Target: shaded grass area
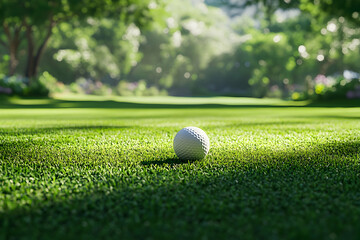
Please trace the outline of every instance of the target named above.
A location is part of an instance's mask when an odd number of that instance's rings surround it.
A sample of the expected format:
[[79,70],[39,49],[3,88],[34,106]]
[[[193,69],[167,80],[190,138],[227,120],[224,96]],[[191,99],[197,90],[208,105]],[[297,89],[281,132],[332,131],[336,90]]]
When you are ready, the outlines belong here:
[[[1,109],[0,115],[0,238],[15,239],[208,239],[358,239],[360,235],[360,168],[359,154],[360,144],[360,109],[356,108],[265,108],[255,108],[175,109],[131,109],[71,109]],[[211,141],[211,150],[204,160],[187,162],[177,159],[172,149],[172,140],[178,130],[191,125],[200,127],[206,131]]]
[[288,102],[276,99],[269,99],[265,100],[261,99],[238,98],[224,97],[193,98],[193,100],[189,102],[188,98],[176,97],[141,97],[137,98],[133,97],[124,97],[102,98],[94,96],[93,98],[85,96],[79,99],[75,98],[64,98],[50,99],[46,98],[42,99],[25,99],[13,98],[3,99],[0,104],[0,108],[26,108],[30,109],[39,108],[103,108],[142,109],[165,109],[178,108],[182,109],[201,108],[235,108],[242,107],[246,108],[253,107],[269,107],[276,106],[278,107],[301,106],[305,104],[305,102]]
[[29,109],[44,108],[105,108],[142,109],[174,109],[211,108],[253,108],[257,107],[261,108],[276,107],[325,107],[329,108],[340,107],[360,107],[360,99],[344,100],[303,101],[286,101],[278,99],[234,98],[236,97],[199,97],[195,98],[173,97],[112,97],[88,96],[68,97],[62,96],[55,98],[31,99],[33,98],[23,99],[15,97],[0,98],[0,108],[6,109],[21,108]]

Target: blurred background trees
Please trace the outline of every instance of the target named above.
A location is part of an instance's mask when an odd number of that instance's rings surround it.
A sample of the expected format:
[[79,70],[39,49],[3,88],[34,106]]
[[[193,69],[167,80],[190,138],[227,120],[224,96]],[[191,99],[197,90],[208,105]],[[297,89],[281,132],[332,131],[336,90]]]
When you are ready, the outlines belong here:
[[0,20],[2,24],[0,31],[0,94],[38,95],[52,93],[80,93],[106,95],[111,94],[129,96],[152,95],[209,96],[215,95],[271,97],[299,100],[311,98],[351,98],[360,97],[359,82],[360,60],[360,11],[359,2],[346,0],[340,1],[284,0],[273,1],[259,0],[218,0],[120,1],[72,1],[68,0],[36,1],[20,1],[0,0]]

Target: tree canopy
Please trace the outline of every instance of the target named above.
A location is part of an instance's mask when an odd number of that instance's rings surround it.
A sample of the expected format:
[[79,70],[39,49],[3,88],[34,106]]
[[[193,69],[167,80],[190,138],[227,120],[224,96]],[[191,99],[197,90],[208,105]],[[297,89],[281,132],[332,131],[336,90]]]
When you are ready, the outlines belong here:
[[[356,3],[344,1],[345,5],[336,10],[327,12],[326,7],[330,1],[311,1],[307,0],[269,1],[262,0],[242,1],[213,0],[211,5],[199,0],[140,1],[136,0],[118,1],[38,1],[38,6],[43,6],[43,15],[28,1],[10,1],[0,0],[1,4],[8,3],[7,8],[2,8],[0,36],[0,59],[0,86],[5,86],[15,92],[29,92],[30,84],[27,79],[39,80],[54,91],[97,94],[150,95],[166,94],[175,95],[225,95],[292,98],[297,100],[309,97],[321,97],[327,92],[331,95],[337,88],[342,89],[342,97],[353,84],[350,80],[343,81],[345,76],[350,79],[358,76],[360,57],[360,37],[359,16]],[[227,11],[230,7],[234,9],[247,9],[243,13]],[[17,4],[24,4],[18,9],[12,9]]]
[[328,15],[338,17],[344,17],[352,21],[359,23],[359,21],[357,17],[360,11],[360,4],[358,1],[350,0],[328,0],[324,1],[314,0],[205,0],[208,4],[222,7],[226,7],[228,10],[235,9],[244,9],[248,6],[253,5],[260,5],[264,7],[266,13],[269,16],[274,13],[278,9],[285,9],[298,8],[302,10],[310,12],[314,16],[324,15]]
[[53,28],[57,23],[69,21],[85,19],[89,17],[98,18],[109,17],[118,19],[123,22],[130,22],[140,27],[147,25],[154,15],[150,15],[150,9],[154,7],[155,2],[139,0],[111,0],[107,1],[97,0],[0,0],[0,21],[2,24],[4,34],[1,38],[1,44],[9,49],[10,57],[10,76],[14,73],[18,63],[17,57],[18,49],[22,41],[26,41],[27,45],[27,53],[28,57],[25,75],[30,78],[36,76],[38,66],[41,57],[49,39],[52,34]]

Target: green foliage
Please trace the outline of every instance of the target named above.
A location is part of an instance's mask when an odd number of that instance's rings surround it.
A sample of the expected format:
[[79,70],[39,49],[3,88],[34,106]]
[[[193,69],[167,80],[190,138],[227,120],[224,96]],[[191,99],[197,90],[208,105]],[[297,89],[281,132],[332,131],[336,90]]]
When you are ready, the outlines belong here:
[[356,73],[352,73],[347,71],[343,74],[349,76],[346,78],[342,76],[331,76],[317,75],[313,80],[308,78],[307,88],[302,92],[293,91],[291,98],[294,100],[300,100],[311,99],[319,101],[339,100],[360,98],[360,80]]
[[120,81],[117,87],[117,91],[118,95],[123,96],[152,96],[167,95],[167,92],[164,90],[160,91],[159,89],[154,86],[150,87],[151,88],[147,87],[146,81],[142,80],[138,82],[128,82],[124,80]]
[[[100,80],[108,76],[117,76],[120,74],[119,63],[112,54],[110,49],[105,45],[100,44],[91,36],[96,33],[93,25],[78,28],[65,23],[60,25],[59,32],[56,33],[55,38],[58,37],[57,42],[53,43],[59,50],[53,55],[54,59],[52,61],[56,61],[65,65],[64,68],[69,68],[73,76],[80,77],[90,77],[96,80]],[[65,38],[60,37],[64,32],[69,32]]]
[[44,83],[45,82],[40,81],[40,79],[33,79],[29,85],[26,90],[27,90],[24,95],[31,96],[42,96],[46,97],[48,96],[50,92],[49,89],[47,89]]
[[122,0],[107,1],[97,0],[18,0],[0,0],[0,22],[20,22],[24,20],[30,25],[39,26],[45,25],[51,18],[58,22],[71,19],[75,17],[82,19],[89,17],[101,18],[105,16],[110,16],[122,20],[122,21],[133,22],[138,25],[145,25],[146,21],[150,20],[151,15],[146,12],[149,8],[150,1],[146,0],[130,0],[132,1]]
[[28,79],[17,75],[9,77],[3,76],[0,75],[0,90],[1,88],[0,94],[14,95],[23,96],[47,96],[50,94],[66,92],[66,86],[62,82],[58,82],[56,78],[55,78],[49,73],[45,71],[37,78],[31,79],[30,84]]
[[51,74],[46,71],[39,76],[38,80],[39,84],[40,84],[46,88],[51,94],[64,92],[65,90],[65,85],[61,82],[60,82],[54,77]]
[[[293,92],[295,98],[300,99],[311,96],[311,94],[296,95],[308,90],[308,79],[313,79],[318,75],[341,75],[345,70],[358,71],[360,40],[360,29],[357,23],[358,17],[354,3],[346,0],[346,6],[342,6],[340,1],[312,1],[308,0],[276,1],[250,0],[246,1],[221,1],[234,10],[226,13],[217,7],[210,6],[201,1],[154,1],[124,0],[108,1],[67,1],[53,0],[49,1],[37,0],[38,7],[28,1],[17,1],[0,0],[4,7],[0,11],[4,26],[10,26],[14,34],[18,28],[21,36],[25,34],[25,23],[32,24],[31,29],[34,39],[44,39],[46,32],[43,27],[48,26],[53,17],[56,21],[56,27],[49,31],[52,35],[39,70],[43,72],[47,71],[53,76],[68,85],[64,91],[102,95],[108,93],[126,95],[137,95],[127,89],[131,84],[145,81],[147,89],[152,89],[150,93],[138,93],[144,95],[166,92],[172,95],[220,95],[292,98]],[[27,46],[23,41],[19,46],[18,56],[19,60],[18,69],[27,69]],[[9,53],[0,47],[0,72],[7,73],[11,62]],[[236,18],[228,17],[237,13],[233,8],[250,6],[255,5],[257,10],[252,17],[245,13]],[[100,86],[87,89],[74,82],[78,79],[84,79]],[[0,43],[6,42],[7,38],[5,32],[0,33]],[[327,13],[327,9],[332,4],[338,8]],[[19,3],[19,9],[9,8]],[[21,23],[24,16],[26,21]]]
[[4,94],[10,95],[11,94],[22,95],[26,95],[26,94],[28,91],[27,83],[27,79],[23,78],[20,76],[15,76],[7,77],[3,74],[1,75],[0,76],[0,86],[2,90],[1,93]]
[[336,18],[340,17],[344,17],[351,21],[354,21],[355,23],[359,23],[360,17],[359,19],[360,6],[357,1],[349,0],[325,0],[321,1],[307,0],[276,0],[272,1],[262,0],[246,0],[242,1],[220,0],[205,0],[208,4],[220,7],[223,7],[230,11],[233,10],[240,10],[240,12],[248,6],[255,6],[263,8],[267,18],[270,19],[276,10],[280,9],[285,10],[290,9],[299,8],[304,11],[309,12],[315,17],[319,18],[331,16]]
[[2,59],[0,59],[0,73],[2,73],[2,74],[6,73],[8,67],[9,61],[10,58],[8,54],[6,54],[2,53],[1,48],[0,51],[0,55]]
[[300,0],[300,7],[302,10],[310,12],[313,16],[321,18],[322,17],[329,16],[337,18],[340,17],[344,17],[348,20],[352,21],[358,24],[360,21],[359,14],[360,10],[360,6],[357,1],[347,0],[334,0],[320,1],[304,0]]
[[[140,28],[146,28],[149,24],[147,23],[162,17],[161,10],[157,10],[157,1],[145,0],[117,0],[111,1],[93,0],[39,0],[31,1],[27,0],[23,1],[15,0],[16,1],[0,0],[0,21],[3,32],[0,32],[0,43],[8,50],[10,55],[9,70],[9,75],[13,75],[16,71],[18,63],[18,56],[19,49],[24,41],[26,42],[27,60],[24,75],[29,78],[37,77],[38,67],[41,58],[48,41],[51,37],[54,26],[62,22],[73,22],[87,20],[90,18],[96,19],[109,18],[119,21],[126,25],[132,24]],[[108,56],[107,48],[98,48],[93,57],[99,57]],[[105,66],[100,66],[100,68],[105,68]],[[40,44],[33,44],[36,42]]]
[[252,76],[249,80],[249,85],[252,86],[254,92],[254,96],[259,97],[265,97],[270,86],[275,85],[282,85],[284,79],[288,79],[294,67],[293,58],[293,48],[288,42],[286,35],[282,34],[270,34],[264,35],[257,32],[252,32],[252,39],[246,42],[244,48],[249,51],[249,56],[251,52],[253,59],[254,69]]
[[[248,64],[252,62],[252,73],[249,77],[246,70],[243,75],[237,74],[232,69],[231,64],[219,63],[215,70],[210,70],[208,76],[216,76],[218,83],[214,86],[220,86],[220,81],[226,82],[235,93],[234,84],[229,84],[228,79],[234,78],[241,82],[248,81],[250,86],[243,85],[242,89],[251,88],[253,96],[270,96],[272,89],[281,89],[284,97],[289,96],[294,90],[299,91],[306,86],[306,79],[313,78],[319,74],[337,75],[346,70],[358,71],[354,64],[358,63],[359,50],[358,46],[359,30],[358,24],[360,8],[356,1],[312,1],[308,0],[296,1],[212,1],[207,3],[223,6],[228,10],[229,14],[239,13],[249,5],[255,5],[259,11],[255,16],[256,20],[248,18],[244,15],[236,19],[233,26],[234,30],[243,36],[251,35],[252,39],[237,47],[244,51],[251,51]],[[272,37],[274,33],[281,37],[285,37],[283,44],[274,44]],[[225,66],[225,71],[232,71],[229,75],[219,73]],[[239,65],[238,57],[233,60],[239,69]],[[300,8],[303,12],[297,12],[292,8]],[[235,88],[239,88],[242,84],[238,83]],[[227,55],[226,59],[233,59]],[[246,49],[243,45],[249,45]],[[303,52],[299,52],[300,46]],[[278,51],[283,48],[284,52]],[[223,60],[219,57],[218,61]]]
[[352,92],[356,91],[356,93],[359,86],[360,86],[359,81],[360,83],[360,79],[345,79],[345,78],[341,76],[341,77],[334,78],[322,76],[317,76],[315,79],[315,87],[314,92],[319,100],[338,99],[352,98],[359,97],[355,95],[357,94],[352,94]]
[[[229,19],[219,9],[206,6],[202,3],[192,3],[189,1],[170,1],[167,8],[171,15],[166,21],[167,25],[166,28],[159,27],[155,30],[144,32],[145,41],[141,43],[139,50],[143,55],[142,59],[127,78],[134,82],[144,78],[150,84],[168,90],[171,95],[190,95],[199,89],[205,89],[201,84],[205,78],[204,71],[208,71],[210,62],[216,57],[226,53],[232,51],[233,43],[237,41],[237,36],[225,25],[229,24]],[[206,81],[205,85],[209,85]]]
[[[101,97],[96,101],[87,100],[77,101],[72,100],[36,99],[29,100],[11,99],[13,105],[0,104],[0,112],[0,235],[4,238],[25,239],[146,239],[314,239],[358,239],[360,226],[358,219],[360,214],[359,197],[359,156],[360,128],[358,108],[301,107],[295,109],[293,104],[275,100],[224,98],[168,98],[154,100],[134,98],[130,101],[113,102]],[[205,130],[211,140],[211,150],[204,160],[191,162],[177,160],[172,148],[172,140],[178,130],[188,125],[195,125]],[[287,107],[275,107],[275,102]],[[194,106],[187,103],[202,103]]]
[[86,79],[82,77],[79,77],[75,82],[70,84],[66,86],[65,92],[65,94],[68,89],[71,93],[86,94],[90,94],[103,96],[107,95],[111,95],[113,92],[112,88],[105,84],[99,81],[95,81],[95,82],[90,79]]

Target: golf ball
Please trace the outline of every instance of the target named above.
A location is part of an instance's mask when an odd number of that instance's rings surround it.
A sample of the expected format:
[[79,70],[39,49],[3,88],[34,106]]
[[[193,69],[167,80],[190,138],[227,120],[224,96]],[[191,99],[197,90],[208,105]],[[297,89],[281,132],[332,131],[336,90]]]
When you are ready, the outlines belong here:
[[207,154],[209,150],[210,146],[209,138],[203,130],[199,128],[195,127],[185,127],[178,132],[175,137],[173,142],[174,150],[176,154],[180,159],[185,160],[194,160],[203,159]]

